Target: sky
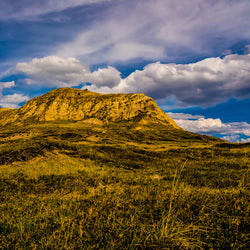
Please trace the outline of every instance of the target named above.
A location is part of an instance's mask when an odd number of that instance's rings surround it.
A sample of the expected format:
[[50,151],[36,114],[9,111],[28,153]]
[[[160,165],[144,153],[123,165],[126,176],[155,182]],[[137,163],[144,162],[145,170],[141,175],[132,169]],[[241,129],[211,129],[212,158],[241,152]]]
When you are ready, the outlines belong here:
[[0,107],[18,108],[30,99],[59,87],[71,87],[105,93],[143,93],[155,99],[158,105],[165,111],[183,128],[189,131],[215,136],[233,142],[250,142],[250,9],[250,0],[82,0],[0,0]]

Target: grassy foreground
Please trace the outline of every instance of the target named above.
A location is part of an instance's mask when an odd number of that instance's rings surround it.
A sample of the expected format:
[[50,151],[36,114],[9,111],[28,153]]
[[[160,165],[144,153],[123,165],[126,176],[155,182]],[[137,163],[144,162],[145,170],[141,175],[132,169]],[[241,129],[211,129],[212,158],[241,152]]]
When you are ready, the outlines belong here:
[[249,249],[249,182],[248,169],[250,162],[250,144],[240,145],[227,143],[181,131],[168,131],[160,126],[154,130],[149,127],[139,128],[118,126],[91,126],[71,123],[59,124],[45,123],[22,128],[18,127],[1,129],[0,134],[0,249],[206,249]]

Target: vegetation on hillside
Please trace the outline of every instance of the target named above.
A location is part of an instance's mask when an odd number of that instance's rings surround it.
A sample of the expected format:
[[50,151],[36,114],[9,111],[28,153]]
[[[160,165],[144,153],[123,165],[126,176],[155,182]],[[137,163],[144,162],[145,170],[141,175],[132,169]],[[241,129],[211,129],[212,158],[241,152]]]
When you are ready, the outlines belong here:
[[200,249],[249,249],[249,183],[248,168],[250,164],[250,144],[235,144],[227,143],[215,138],[194,134],[178,129],[172,129],[161,124],[141,124],[134,122],[123,122],[104,125],[97,125],[75,122],[46,122],[21,126],[7,126],[0,129],[0,243],[1,249]]
[[250,144],[232,144],[215,138],[187,132],[179,128],[155,103],[152,99],[142,94],[132,95],[103,95],[92,92],[65,88],[52,91],[40,97],[32,99],[19,109],[0,109],[0,249],[246,249],[250,248],[249,239],[249,182],[248,169],[250,165]]

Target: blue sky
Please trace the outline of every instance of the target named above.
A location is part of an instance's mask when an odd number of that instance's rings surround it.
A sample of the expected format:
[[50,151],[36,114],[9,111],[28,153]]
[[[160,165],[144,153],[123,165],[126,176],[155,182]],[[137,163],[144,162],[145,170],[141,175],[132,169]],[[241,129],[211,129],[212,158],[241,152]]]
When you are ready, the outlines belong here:
[[90,90],[105,93],[123,93],[142,92],[154,98],[162,109],[166,111],[181,126],[190,131],[212,135],[232,141],[245,142],[250,141],[250,14],[250,0],[242,0],[138,0],[45,0],[41,1],[27,0],[0,0],[0,107],[8,107],[17,108],[28,100],[55,88],[62,87],[86,88]]

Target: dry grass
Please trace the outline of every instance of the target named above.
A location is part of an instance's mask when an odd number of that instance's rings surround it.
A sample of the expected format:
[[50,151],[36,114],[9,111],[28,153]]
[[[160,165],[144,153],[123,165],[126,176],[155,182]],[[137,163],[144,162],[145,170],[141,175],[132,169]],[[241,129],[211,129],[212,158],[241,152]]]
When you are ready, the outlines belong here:
[[[229,144],[215,144],[222,143],[217,141],[206,142],[207,138],[197,138],[183,132],[183,138],[176,137],[174,132],[166,135],[160,130],[153,132],[133,131],[121,126],[103,127],[101,131],[91,126],[75,124],[38,124],[35,129],[39,131],[39,135],[27,141],[20,139],[5,143],[4,138],[11,135],[10,129],[0,132],[0,160],[5,163],[0,167],[0,244],[3,249],[201,249],[249,249],[249,178],[250,150],[248,145],[240,146]],[[101,139],[97,142],[90,142],[86,139],[96,135]],[[20,133],[23,128],[12,128],[12,133]],[[35,126],[25,127],[27,131]]]

